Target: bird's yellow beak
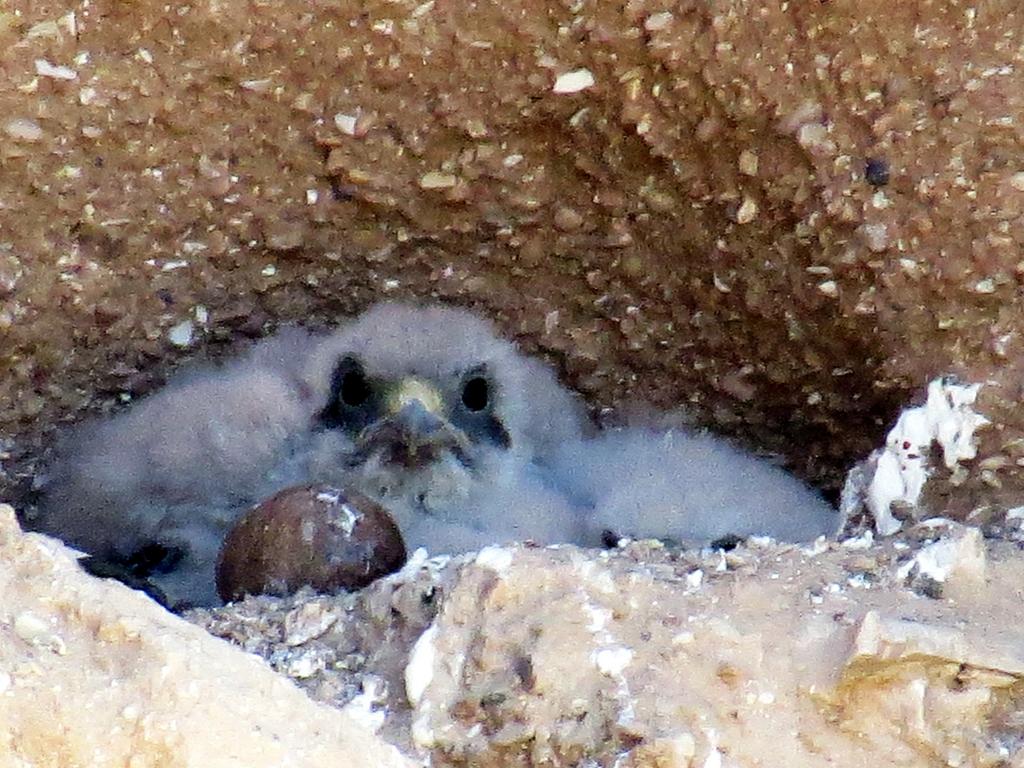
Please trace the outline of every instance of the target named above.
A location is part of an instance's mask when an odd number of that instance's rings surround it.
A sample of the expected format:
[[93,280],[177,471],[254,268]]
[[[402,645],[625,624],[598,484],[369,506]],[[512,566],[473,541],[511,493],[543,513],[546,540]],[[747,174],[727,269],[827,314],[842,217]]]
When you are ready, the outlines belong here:
[[443,456],[451,455],[468,467],[472,461],[468,453],[468,438],[447,421],[448,413],[441,391],[431,383],[415,377],[409,377],[397,381],[385,391],[383,402],[384,417],[365,428],[359,436],[360,447],[369,453],[376,453],[385,464],[409,471],[426,469]]
[[390,416],[397,415],[408,406],[414,403],[418,403],[428,412],[442,418],[444,414],[444,403],[440,391],[430,383],[421,379],[413,377],[409,377],[401,380],[387,395],[385,401],[385,412]]

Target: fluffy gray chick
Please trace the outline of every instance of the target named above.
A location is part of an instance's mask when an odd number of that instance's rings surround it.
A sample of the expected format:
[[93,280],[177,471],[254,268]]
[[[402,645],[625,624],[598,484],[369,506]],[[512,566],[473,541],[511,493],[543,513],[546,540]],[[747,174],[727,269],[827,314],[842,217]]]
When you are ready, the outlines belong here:
[[584,512],[583,544],[597,546],[609,537],[664,538],[687,543],[702,544],[728,538],[766,535],[782,541],[799,542],[836,534],[841,520],[837,512],[818,494],[788,472],[737,447],[723,437],[685,428],[665,429],[632,427],[607,430],[591,439],[563,447],[552,463],[552,479]]
[[560,490],[549,483],[548,466],[559,447],[581,440],[584,420],[580,400],[560,385],[552,371],[538,361],[522,355],[487,322],[467,312],[450,308],[381,304],[325,341],[313,356],[305,378],[325,404],[320,415],[321,427],[311,443],[309,465],[312,478],[346,484],[382,502],[397,521],[408,548],[425,547],[434,552],[460,552],[499,542],[528,539],[541,543],[579,541],[582,529],[580,515]]
[[301,456],[317,407],[301,377],[301,363],[316,345],[313,337],[297,329],[287,329],[222,367],[205,367],[183,373],[159,391],[112,418],[82,424],[63,441],[58,458],[45,477],[39,515],[33,525],[90,554],[98,571],[157,587],[170,605],[216,603],[213,570],[220,544],[231,524],[250,504],[304,477]]
[[117,563],[158,586],[172,605],[217,603],[213,572],[217,551],[228,528],[248,506],[283,487],[318,480],[352,487],[382,502],[395,518],[408,548],[423,546],[434,552],[460,552],[511,540],[600,545],[602,532],[703,541],[723,535],[760,533],[793,540],[810,539],[835,527],[836,512],[797,480],[713,437],[633,429],[587,437],[581,404],[543,363],[522,355],[487,322],[464,310],[382,303],[327,337],[316,339],[294,329],[260,344],[248,355],[224,367],[182,377],[119,416],[78,430],[49,478],[40,526],[103,560]]
[[156,586],[171,606],[215,604],[214,568],[219,547],[231,524],[254,503],[287,486],[320,479],[356,488],[383,502],[396,519],[408,548],[424,546],[435,552],[461,552],[496,542],[529,538],[544,543],[580,540],[581,521],[564,496],[545,482],[544,467],[558,446],[579,440],[583,422],[581,405],[543,364],[523,356],[481,318],[453,308],[384,304],[374,307],[327,338],[316,338],[293,329],[261,343],[249,354],[225,366],[184,375],[114,418],[83,426],[72,435],[46,481],[38,526],[94,556],[92,570]]
[[304,378],[325,405],[310,449],[309,470],[313,478],[347,484],[382,502],[395,517],[409,548],[424,547],[435,552],[459,552],[509,540],[601,546],[606,530],[622,536],[664,538],[703,544],[727,536],[767,535],[787,541],[804,541],[836,532],[840,517],[819,495],[790,474],[716,436],[689,431],[630,428],[588,435],[578,398],[559,385],[553,372],[539,361],[523,356],[486,321],[460,310],[387,304],[374,308],[322,344],[313,356]]

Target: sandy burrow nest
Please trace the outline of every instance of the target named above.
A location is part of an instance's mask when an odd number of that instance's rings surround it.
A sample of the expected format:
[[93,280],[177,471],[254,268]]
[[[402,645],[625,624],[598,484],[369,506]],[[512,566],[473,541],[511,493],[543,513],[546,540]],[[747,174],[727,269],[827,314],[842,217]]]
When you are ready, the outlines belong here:
[[901,405],[932,378],[952,372],[985,386],[978,403],[995,425],[948,507],[959,510],[1021,491],[1024,436],[1018,407],[1021,353],[1022,121],[1021,10],[1015,0],[959,5],[933,0],[794,3],[633,1],[621,4],[491,0],[465,8],[415,0],[342,0],[304,5],[266,0],[249,7],[207,0],[172,9],[158,0],[64,0],[48,3],[12,0],[0,20],[1,205],[5,223],[0,240],[0,458],[0,489],[23,487],[54,423],[148,392],[172,358],[296,319],[327,324],[384,296],[434,296],[484,309],[527,348],[542,350],[599,409],[639,397],[664,408],[686,404],[703,420],[785,455],[799,474],[837,489],[849,465],[869,451]]
[[426,559],[422,550],[398,573],[357,594],[251,598],[224,608],[192,611],[187,619],[263,658],[319,701],[343,707],[409,754],[429,755],[434,765],[648,765],[652,766],[845,765],[1018,765],[1024,758],[1024,606],[1020,584],[1024,535],[1013,525],[987,541],[978,529],[935,519],[876,545],[870,532],[836,543],[791,546],[756,539],[730,552],[681,550],[653,542],[627,543],[613,551],[523,547],[491,548],[463,557]]

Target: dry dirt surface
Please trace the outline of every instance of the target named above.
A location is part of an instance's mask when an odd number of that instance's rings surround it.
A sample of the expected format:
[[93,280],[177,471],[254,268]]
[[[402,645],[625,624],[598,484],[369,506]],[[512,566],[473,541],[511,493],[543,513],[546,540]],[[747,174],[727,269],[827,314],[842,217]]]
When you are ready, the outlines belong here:
[[404,569],[356,594],[252,598],[220,609],[192,611],[187,622],[119,583],[87,576],[55,540],[19,531],[12,508],[0,504],[0,766],[259,768],[284,765],[463,766],[571,766],[657,768],[859,768],[870,765],[916,768],[1020,768],[1024,763],[1024,539],[1019,528],[987,541],[976,528],[941,521],[920,525],[879,545],[868,537],[798,548],[757,540],[730,553],[681,551],[638,542],[608,553],[564,548],[490,548],[456,560],[415,555]]
[[142,594],[83,574],[68,551],[53,539],[20,533],[11,507],[0,504],[0,767],[5,768],[115,768],[202,768],[278,766],[373,765],[382,768],[409,768],[410,763],[348,714],[315,703],[252,656],[243,654],[170,614]]
[[[361,0],[7,2],[0,9],[0,497],[30,507],[32,479],[63,424],[144,396],[183,360],[224,352],[287,321],[325,327],[383,297],[439,298],[487,313],[528,351],[541,353],[610,421],[640,403],[677,410],[785,457],[797,473],[836,493],[848,468],[880,445],[902,406],[924,403],[863,470],[863,494],[903,500],[935,437],[953,446],[951,462],[935,453],[925,506],[986,525],[915,524],[898,537],[792,549],[758,541],[725,555],[634,545],[608,553],[503,548],[451,563],[419,560],[356,595],[257,598],[189,619],[259,655],[324,705],[313,703],[261,664],[116,584],[86,578],[53,541],[19,532],[12,509],[0,507],[0,765],[214,766],[346,763],[407,764],[389,743],[439,766],[611,765],[692,768],[895,765],[1024,768],[1021,507],[1024,443],[1021,282],[1024,277],[1024,19],[1017,0],[760,2]],[[975,409],[944,422],[931,417],[967,392]],[[933,381],[936,406],[918,395]]]
[[685,552],[640,541],[611,552],[554,549],[492,548],[456,561],[414,559],[404,570],[355,596],[262,598],[190,615],[191,620],[261,656],[317,699],[366,714],[389,743],[444,766],[649,766],[653,768],[777,766],[1010,767],[1024,764],[1024,612],[1022,534],[1018,527],[988,542],[976,528],[932,520],[880,545],[867,536],[798,548],[757,540],[732,552]]
[[434,296],[483,309],[528,348],[544,352],[600,411],[634,400],[690,409],[696,418],[786,455],[797,472],[835,491],[847,467],[876,445],[901,404],[935,375],[952,372],[987,385],[978,400],[992,421],[977,464],[943,505],[962,511],[1016,494],[1024,448],[1018,402],[1023,317],[1018,304],[1024,202],[1022,20],[1018,3],[874,2],[543,2],[329,1],[45,2],[10,0],[0,14],[0,407],[5,496],[21,495],[57,424],[148,391],[176,360],[286,321],[327,324],[383,296]]

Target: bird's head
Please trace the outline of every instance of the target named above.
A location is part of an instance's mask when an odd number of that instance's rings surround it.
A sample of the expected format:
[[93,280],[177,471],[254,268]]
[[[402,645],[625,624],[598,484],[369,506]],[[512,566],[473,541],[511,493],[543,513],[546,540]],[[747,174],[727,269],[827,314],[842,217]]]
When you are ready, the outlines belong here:
[[417,501],[465,495],[471,485],[512,462],[539,458],[558,441],[579,435],[582,414],[577,399],[559,386],[551,370],[519,353],[512,344],[498,337],[491,325],[466,311],[438,306],[419,307],[402,304],[385,304],[374,307],[324,342],[308,371],[308,380],[323,405],[317,417],[322,436],[317,471],[359,484],[363,491],[378,497],[414,497]]
[[448,375],[429,378],[417,372],[389,376],[373,374],[361,359],[348,355],[339,360],[332,374],[331,396],[318,418],[322,427],[343,432],[351,439],[353,449],[344,457],[345,467],[356,469],[372,461],[397,473],[410,474],[429,471],[438,463],[454,461],[468,471],[472,470],[492,452],[502,452],[511,448],[511,438],[502,420],[497,402],[498,388],[483,364],[464,372],[452,371]]

